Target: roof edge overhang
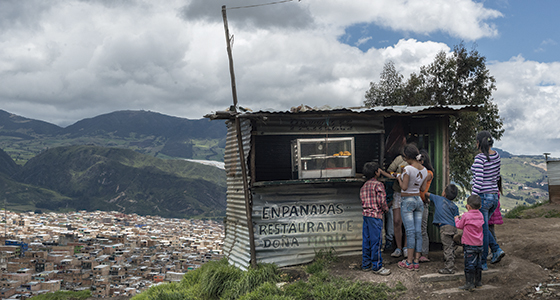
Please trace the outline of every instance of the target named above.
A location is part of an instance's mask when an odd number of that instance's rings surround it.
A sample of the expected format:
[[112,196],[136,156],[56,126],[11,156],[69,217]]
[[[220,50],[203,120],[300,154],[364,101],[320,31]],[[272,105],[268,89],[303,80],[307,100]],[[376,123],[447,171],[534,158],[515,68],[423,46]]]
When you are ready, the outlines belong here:
[[304,111],[284,111],[262,110],[254,112],[248,111],[239,112],[229,111],[217,111],[203,116],[212,120],[222,120],[239,118],[256,119],[272,117],[288,116],[298,118],[327,116],[338,115],[342,116],[345,115],[352,116],[361,115],[404,116],[427,115],[455,115],[462,112],[477,112],[482,105],[438,105],[434,106],[389,106],[367,107],[342,108],[326,109],[322,108],[314,109],[308,109]]

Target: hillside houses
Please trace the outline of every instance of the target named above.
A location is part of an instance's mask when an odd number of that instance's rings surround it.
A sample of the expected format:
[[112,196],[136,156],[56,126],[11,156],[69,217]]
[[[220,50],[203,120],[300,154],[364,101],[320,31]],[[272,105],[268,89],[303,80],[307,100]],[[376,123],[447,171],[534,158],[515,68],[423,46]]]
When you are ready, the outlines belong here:
[[60,290],[79,290],[90,289],[94,297],[130,296],[140,292],[157,283],[168,281],[180,281],[185,273],[198,267],[205,262],[222,258],[223,224],[213,221],[176,219],[147,216],[129,215],[113,212],[80,212],[65,214],[51,213],[43,214],[5,212],[0,216],[4,222],[0,226],[0,230],[5,237],[0,238],[0,246],[2,274],[0,280],[0,298],[7,299],[38,294]]

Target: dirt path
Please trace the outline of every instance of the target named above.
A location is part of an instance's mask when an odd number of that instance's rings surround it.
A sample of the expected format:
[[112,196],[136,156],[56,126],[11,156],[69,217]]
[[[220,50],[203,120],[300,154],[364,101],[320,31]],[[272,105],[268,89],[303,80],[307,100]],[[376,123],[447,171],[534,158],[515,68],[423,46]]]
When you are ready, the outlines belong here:
[[[331,269],[332,274],[358,280],[377,282],[385,282],[391,287],[400,281],[408,290],[400,299],[467,299],[560,299],[560,218],[537,218],[535,219],[504,219],[504,224],[496,226],[496,233],[499,244],[507,254],[500,263],[489,265],[490,273],[483,271],[483,283],[487,289],[471,292],[458,292],[453,289],[464,284],[464,279],[450,281],[421,283],[420,276],[434,273],[443,266],[443,252],[439,249],[433,249],[430,253],[431,262],[421,264],[418,273],[397,268],[397,263],[400,259],[393,258],[388,254],[383,254],[384,265],[392,271],[391,275],[384,277],[360,271],[361,256],[342,257]],[[456,269],[462,271],[463,267],[462,248],[457,250]],[[554,205],[551,209],[559,209],[560,205]],[[448,290],[451,292],[439,294],[442,290]],[[437,248],[438,244],[434,244],[432,248]]]

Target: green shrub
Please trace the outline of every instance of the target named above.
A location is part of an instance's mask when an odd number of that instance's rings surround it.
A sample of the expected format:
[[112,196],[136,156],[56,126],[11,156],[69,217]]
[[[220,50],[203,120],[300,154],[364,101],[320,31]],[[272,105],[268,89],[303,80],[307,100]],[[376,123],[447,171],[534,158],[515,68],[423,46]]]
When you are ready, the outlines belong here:
[[276,283],[266,282],[251,292],[239,298],[241,300],[288,300],[294,298],[288,297],[283,295],[283,291],[274,284]]

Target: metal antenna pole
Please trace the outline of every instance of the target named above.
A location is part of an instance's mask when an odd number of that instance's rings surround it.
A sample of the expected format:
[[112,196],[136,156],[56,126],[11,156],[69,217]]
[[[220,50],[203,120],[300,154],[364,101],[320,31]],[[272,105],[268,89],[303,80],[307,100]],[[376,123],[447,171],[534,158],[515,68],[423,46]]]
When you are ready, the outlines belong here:
[[244,190],[244,191],[247,225],[249,233],[249,238],[251,262],[252,267],[256,269],[256,256],[254,238],[254,234],[252,218],[252,204],[250,198],[245,159],[239,116],[237,113],[237,104],[238,104],[232,55],[229,31],[228,26],[226,12],[226,8],[225,4],[222,8],[222,12],[226,39],[230,73],[231,77],[231,81],[233,101],[233,105],[230,110],[235,113],[235,124],[240,160]]

